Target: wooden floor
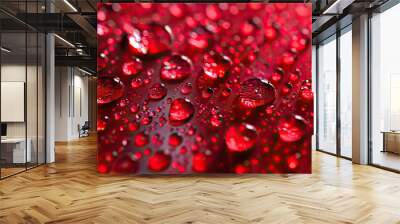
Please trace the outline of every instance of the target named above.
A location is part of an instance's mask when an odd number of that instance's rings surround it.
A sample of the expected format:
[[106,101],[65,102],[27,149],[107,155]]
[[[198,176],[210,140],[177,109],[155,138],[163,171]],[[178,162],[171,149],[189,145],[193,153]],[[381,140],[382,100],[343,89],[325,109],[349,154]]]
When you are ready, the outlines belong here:
[[270,175],[191,177],[164,177],[102,176],[98,175],[95,168],[96,150],[96,139],[92,137],[80,141],[57,145],[57,163],[40,167],[0,181],[0,223],[134,223],[218,223],[222,224],[229,223],[370,223],[377,224],[400,223],[400,175],[372,167],[353,165],[348,161],[318,152],[313,153],[313,175],[292,175],[288,176]]

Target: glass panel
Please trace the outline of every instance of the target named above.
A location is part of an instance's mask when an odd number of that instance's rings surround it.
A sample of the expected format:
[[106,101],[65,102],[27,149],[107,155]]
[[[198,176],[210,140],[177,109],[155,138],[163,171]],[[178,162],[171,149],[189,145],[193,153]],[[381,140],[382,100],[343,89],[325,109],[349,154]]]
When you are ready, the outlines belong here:
[[26,130],[25,107],[26,75],[26,32],[20,32],[4,33],[1,34],[1,43],[3,48],[8,50],[1,50],[1,108],[2,136],[1,145],[2,177],[8,176],[24,170],[26,165],[26,161],[30,162],[31,156],[31,151],[26,149]]
[[319,73],[318,80],[318,125],[319,129],[318,138],[318,146],[320,150],[326,151],[332,153],[336,153],[336,73],[336,40],[334,36],[331,41],[319,46],[318,51],[318,69]]
[[45,163],[45,68],[45,61],[46,57],[45,52],[45,35],[39,32],[38,39],[39,37],[38,44],[38,100],[38,164],[41,164]]
[[27,70],[27,97],[26,101],[27,105],[27,135],[28,151],[30,147],[31,155],[30,162],[27,164],[29,168],[37,165],[38,155],[38,143],[37,139],[38,125],[38,118],[37,120],[38,112],[38,99],[37,91],[38,89],[37,85],[38,83],[38,69],[37,65],[38,61],[37,50],[38,52],[37,45],[38,37],[36,32],[30,32],[26,34],[28,39],[27,44],[28,53]]
[[340,110],[341,132],[341,148],[341,155],[351,158],[352,156],[352,33],[350,29],[349,31],[340,36],[340,70],[341,68],[340,77]]
[[400,31],[395,28],[400,20],[400,5],[397,5],[392,8],[380,14],[374,15],[371,21],[372,23],[372,75],[371,79],[372,97],[371,101],[372,141],[372,163],[393,169],[400,170],[400,108],[398,96],[400,95],[400,64],[398,58],[398,52],[400,52],[400,45],[397,43],[400,38]]

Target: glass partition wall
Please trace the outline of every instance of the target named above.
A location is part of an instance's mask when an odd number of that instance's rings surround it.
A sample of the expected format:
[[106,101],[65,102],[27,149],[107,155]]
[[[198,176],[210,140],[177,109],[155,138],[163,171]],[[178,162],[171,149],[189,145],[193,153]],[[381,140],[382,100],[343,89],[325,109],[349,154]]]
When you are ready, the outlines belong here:
[[349,159],[352,157],[352,100],[352,43],[351,24],[345,28],[339,31],[334,35],[319,43],[317,47],[316,60],[316,79],[317,97],[316,101],[317,127],[317,150],[340,156]]
[[373,15],[371,19],[371,51],[370,98],[370,154],[370,162],[374,165],[393,170],[400,171],[400,102],[399,98],[400,94],[400,65],[398,57],[400,50],[399,40],[400,38],[400,31],[396,28],[400,19],[400,3],[385,11]]
[[7,8],[14,6],[16,10],[22,10],[15,13],[6,11],[1,7],[11,3],[5,1],[0,3],[0,54],[0,88],[1,92],[0,103],[1,138],[0,151],[0,178],[2,179],[15,174],[45,163],[45,68],[45,35],[32,27],[17,20],[18,16],[24,15],[24,12],[34,13],[42,10],[40,1],[29,2],[27,1],[14,1],[15,5],[7,5]]

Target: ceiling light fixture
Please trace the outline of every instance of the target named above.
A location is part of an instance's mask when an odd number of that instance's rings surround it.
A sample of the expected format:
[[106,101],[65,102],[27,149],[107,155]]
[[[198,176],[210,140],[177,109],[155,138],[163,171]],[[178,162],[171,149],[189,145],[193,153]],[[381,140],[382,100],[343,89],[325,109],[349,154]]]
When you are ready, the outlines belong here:
[[338,15],[343,13],[343,10],[353,3],[356,0],[337,0],[331,4],[328,8],[324,10],[322,14],[325,15]]
[[67,4],[74,12],[78,12],[78,10],[67,0],[63,0],[65,4]]
[[1,47],[1,49],[0,47],[1,51],[3,51],[7,53],[10,53],[12,51],[4,47]]
[[85,70],[78,67],[77,66],[78,70],[79,70],[84,73],[90,76],[95,75]]
[[65,39],[57,34],[54,34],[54,36],[58,38],[58,39],[62,41],[66,44],[73,48],[75,48],[75,45]]

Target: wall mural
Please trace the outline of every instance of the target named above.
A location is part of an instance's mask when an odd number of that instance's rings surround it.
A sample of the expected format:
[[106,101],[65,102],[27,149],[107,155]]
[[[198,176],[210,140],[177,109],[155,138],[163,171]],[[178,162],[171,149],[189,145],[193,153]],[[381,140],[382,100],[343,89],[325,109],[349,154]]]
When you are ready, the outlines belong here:
[[311,4],[261,3],[176,4],[138,3],[99,3],[98,8],[98,116],[98,172],[103,173],[152,174],[245,173],[311,173],[311,138],[313,130],[313,97],[311,82]]

